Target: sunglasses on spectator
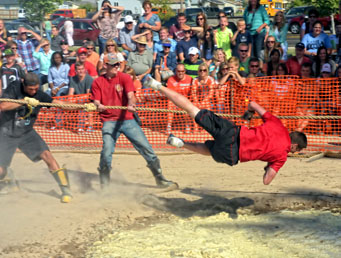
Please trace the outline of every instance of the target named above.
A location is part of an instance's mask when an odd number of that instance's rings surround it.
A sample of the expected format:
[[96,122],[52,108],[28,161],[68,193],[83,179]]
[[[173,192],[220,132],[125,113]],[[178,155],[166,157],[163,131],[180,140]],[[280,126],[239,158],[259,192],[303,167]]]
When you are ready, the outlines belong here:
[[111,66],[116,68],[120,66],[120,63],[111,64],[107,63],[105,63],[109,66]]
[[275,43],[275,41],[267,41],[267,43]]
[[107,45],[107,47],[114,47],[116,45]]
[[258,65],[250,65],[251,68],[258,68],[260,66]]
[[204,18],[200,18],[202,17],[198,18],[196,19],[198,20],[204,20]]
[[91,48],[89,48],[88,46],[87,50],[94,50],[94,48],[89,47]]
[[189,30],[185,30],[184,33],[191,33],[191,31]]
[[224,15],[219,15],[218,18],[227,17]]
[[11,47],[12,50],[17,49],[17,47]]
[[248,50],[243,50],[239,49],[240,52],[248,52]]
[[222,70],[228,70],[228,67],[223,67]]
[[163,46],[163,48],[170,48],[170,46]]
[[186,72],[184,71],[186,70],[177,70],[177,72],[182,73]]
[[207,70],[205,69],[200,69],[199,72],[207,72]]

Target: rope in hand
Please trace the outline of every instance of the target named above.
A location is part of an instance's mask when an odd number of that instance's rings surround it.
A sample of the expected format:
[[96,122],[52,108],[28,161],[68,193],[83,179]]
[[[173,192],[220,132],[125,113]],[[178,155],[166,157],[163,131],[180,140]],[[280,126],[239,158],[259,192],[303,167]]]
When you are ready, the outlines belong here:
[[[277,116],[278,118],[283,119],[305,119],[326,120],[334,120],[341,119],[341,116],[317,116],[314,115],[310,116]],[[41,106],[50,107],[65,108],[78,109],[82,109],[86,110],[87,109],[87,105],[83,104],[65,104],[49,103],[45,103],[41,102],[37,105]],[[136,107],[136,111],[145,111],[165,113],[186,114],[187,114],[187,112],[182,110],[170,110],[166,109],[152,108]],[[0,102],[10,102],[20,104],[24,104],[28,105],[28,103],[24,100],[12,99],[4,98],[0,98]],[[225,114],[217,113],[216,115],[223,117],[230,118],[240,118],[243,116],[241,115]],[[127,106],[105,106],[106,109],[114,109],[127,110]],[[258,117],[253,117],[256,118],[260,118]]]

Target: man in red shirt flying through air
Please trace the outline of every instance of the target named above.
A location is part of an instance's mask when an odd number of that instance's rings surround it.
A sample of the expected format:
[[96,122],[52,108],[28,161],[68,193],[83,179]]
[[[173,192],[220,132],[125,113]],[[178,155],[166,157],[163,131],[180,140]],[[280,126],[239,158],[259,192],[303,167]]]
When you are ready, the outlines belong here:
[[184,96],[170,89],[163,86],[154,80],[148,80],[145,85],[159,91],[180,108],[184,109],[195,121],[198,124],[211,134],[214,140],[209,140],[204,143],[196,143],[186,142],[170,133],[167,143],[175,147],[184,147],[192,151],[205,155],[211,155],[215,161],[227,164],[231,166],[236,165],[238,161],[243,162],[254,160],[260,160],[268,163],[264,170],[263,183],[266,185],[270,184],[279,170],[285,164],[289,152],[293,153],[307,147],[307,139],[304,133],[300,132],[293,132],[289,134],[287,129],[283,125],[280,120],[255,102],[251,101],[248,106],[248,114],[256,112],[262,117],[264,123],[260,126],[249,128],[245,126],[237,126],[232,122],[216,115],[211,111],[204,109],[201,110],[195,106]]

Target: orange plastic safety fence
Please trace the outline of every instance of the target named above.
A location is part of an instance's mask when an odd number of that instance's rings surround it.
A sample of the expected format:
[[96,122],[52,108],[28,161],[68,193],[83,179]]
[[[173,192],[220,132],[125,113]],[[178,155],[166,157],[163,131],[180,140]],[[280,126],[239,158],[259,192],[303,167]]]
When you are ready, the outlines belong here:
[[[340,84],[337,78],[323,79],[300,79],[294,76],[249,78],[244,86],[230,80],[226,85],[202,85],[191,91],[187,97],[201,108],[207,108],[217,113],[223,113],[237,115],[242,115],[246,109],[248,100],[254,100],[276,116],[309,116],[314,115],[323,116],[336,115],[341,116]],[[36,129],[49,145],[56,148],[71,149],[100,149],[102,144],[101,123],[97,112],[88,113],[84,111],[66,111],[55,108],[42,108],[35,126]],[[142,128],[153,147],[157,149],[172,149],[166,143],[167,136],[170,132],[188,141],[202,142],[212,137],[200,127],[186,114],[165,113],[146,111],[137,111],[142,121]],[[341,119],[294,119],[281,119],[289,131],[297,130],[305,132],[308,137],[308,151],[341,151]],[[138,101],[138,107],[159,108],[173,110],[180,110],[160,93],[149,89],[142,89],[136,93]],[[89,102],[89,94],[59,97],[58,99],[76,103],[84,103]],[[261,119],[254,119],[249,122],[244,121],[239,118],[233,118],[234,123],[243,126],[255,126],[263,124]],[[115,147],[122,148],[133,148],[132,144],[122,134]]]

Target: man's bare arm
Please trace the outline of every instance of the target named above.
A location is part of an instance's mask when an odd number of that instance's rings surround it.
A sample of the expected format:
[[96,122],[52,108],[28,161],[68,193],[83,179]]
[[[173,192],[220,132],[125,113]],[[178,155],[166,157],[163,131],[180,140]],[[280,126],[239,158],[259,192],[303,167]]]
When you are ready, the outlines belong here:
[[262,117],[266,112],[266,110],[261,106],[255,102],[253,101],[251,101],[248,106],[248,110],[252,112],[254,111],[258,113],[260,117],[261,116]]
[[268,166],[264,168],[265,170],[265,172],[263,178],[263,184],[265,185],[269,185],[275,177],[277,174],[277,172],[272,168]]

